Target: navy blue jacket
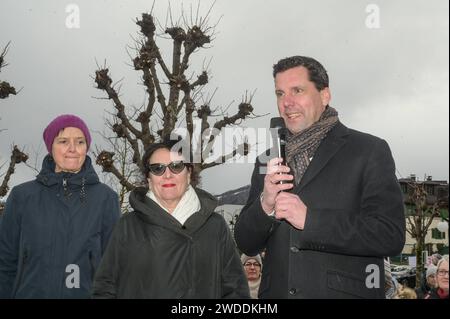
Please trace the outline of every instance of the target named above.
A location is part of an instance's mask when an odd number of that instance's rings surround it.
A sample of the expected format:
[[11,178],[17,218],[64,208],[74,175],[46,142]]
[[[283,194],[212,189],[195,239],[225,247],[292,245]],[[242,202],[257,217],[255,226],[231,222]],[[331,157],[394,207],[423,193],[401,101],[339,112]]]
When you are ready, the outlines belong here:
[[49,154],[44,160],[41,172],[34,181],[24,183],[13,188],[8,198],[0,228],[0,298],[89,298],[94,273],[108,242],[114,225],[121,215],[117,194],[107,186],[99,182],[88,155],[80,173],[55,173],[55,163]]

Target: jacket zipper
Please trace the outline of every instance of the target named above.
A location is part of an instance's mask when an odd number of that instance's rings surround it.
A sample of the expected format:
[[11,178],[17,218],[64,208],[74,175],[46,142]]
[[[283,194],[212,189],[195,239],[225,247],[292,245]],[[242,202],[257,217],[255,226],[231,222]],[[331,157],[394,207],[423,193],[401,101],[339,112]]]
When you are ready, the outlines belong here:
[[67,180],[68,179],[64,178],[62,183],[64,191],[64,196],[67,197],[68,197],[69,194],[67,184]]
[[25,248],[24,250],[21,265],[20,272],[18,276],[18,278],[16,286],[14,291],[13,298],[15,298],[22,282],[23,276],[25,270],[25,266],[27,261],[28,256],[28,252]]

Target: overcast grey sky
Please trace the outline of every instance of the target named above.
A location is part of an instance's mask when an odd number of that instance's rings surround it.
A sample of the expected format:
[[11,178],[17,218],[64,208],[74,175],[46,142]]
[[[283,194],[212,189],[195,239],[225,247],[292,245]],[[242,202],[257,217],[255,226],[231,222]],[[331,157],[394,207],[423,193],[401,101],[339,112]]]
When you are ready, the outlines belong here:
[[[218,88],[211,104],[225,106],[235,101],[228,112],[233,113],[246,90],[256,93],[253,99],[254,113],[270,115],[244,123],[246,127],[267,127],[271,117],[277,115],[271,70],[273,64],[281,58],[292,55],[307,55],[318,59],[329,72],[332,100],[330,104],[338,110],[341,121],[347,126],[384,138],[390,145],[398,170],[398,177],[405,177],[414,172],[421,180],[426,173],[436,179],[449,179],[449,19],[448,0],[382,0],[374,1],[351,0],[339,1],[329,0],[307,1],[296,0],[240,1],[218,0],[211,13],[211,22],[220,20],[212,47],[195,53],[194,67],[211,58],[212,81],[205,89],[206,96]],[[62,1],[2,0],[0,14],[0,48],[12,40],[7,60],[9,66],[0,72],[0,80],[8,81],[18,89],[23,88],[19,95],[0,101],[0,128],[8,129],[0,134],[0,163],[7,161],[13,142],[29,153],[39,152],[39,165],[44,153],[42,130],[58,114],[73,113],[83,117],[93,131],[102,131],[105,111],[113,109],[111,101],[94,99],[105,95],[95,88],[91,77],[97,68],[95,60],[102,64],[105,58],[114,81],[124,78],[122,88],[123,100],[126,104],[140,106],[145,97],[140,81],[140,73],[132,71],[125,45],[132,45],[138,29],[133,20],[151,10],[152,1],[86,0]],[[253,164],[230,164],[203,171],[203,188],[217,194],[249,183]],[[80,11],[80,28],[66,28],[66,6],[75,3]],[[19,165],[10,186],[33,178],[34,171]],[[156,0],[154,13],[164,24],[168,2]],[[179,16],[181,1],[171,1],[174,16]],[[201,0],[201,11],[204,15],[213,1]],[[101,144],[101,137],[94,133],[94,143]],[[190,3],[198,2],[184,1],[184,7],[189,8]],[[379,9],[379,21],[374,20],[377,13]]]

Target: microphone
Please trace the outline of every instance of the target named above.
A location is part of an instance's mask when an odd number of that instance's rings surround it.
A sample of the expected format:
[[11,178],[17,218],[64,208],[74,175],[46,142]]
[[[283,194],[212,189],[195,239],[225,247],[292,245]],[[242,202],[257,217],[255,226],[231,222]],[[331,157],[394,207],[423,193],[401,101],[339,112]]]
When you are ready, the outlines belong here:
[[[285,126],[284,119],[281,117],[274,117],[273,119],[272,117],[270,124],[270,128],[275,129],[277,133],[273,136],[274,140],[274,147],[276,147],[277,151],[277,155],[283,159],[283,161],[277,165],[287,165],[286,160],[286,140],[287,130]],[[282,184],[287,183],[286,181],[281,181],[278,183]]]

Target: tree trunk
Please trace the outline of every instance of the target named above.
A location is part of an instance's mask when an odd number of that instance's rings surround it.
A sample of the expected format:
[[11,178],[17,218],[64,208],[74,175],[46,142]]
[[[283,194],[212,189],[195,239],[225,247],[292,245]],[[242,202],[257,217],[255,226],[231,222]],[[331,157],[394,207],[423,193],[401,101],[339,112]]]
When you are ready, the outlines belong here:
[[420,287],[422,281],[422,277],[424,268],[423,262],[424,237],[419,237],[421,238],[417,238],[416,251],[416,282],[415,287]]

